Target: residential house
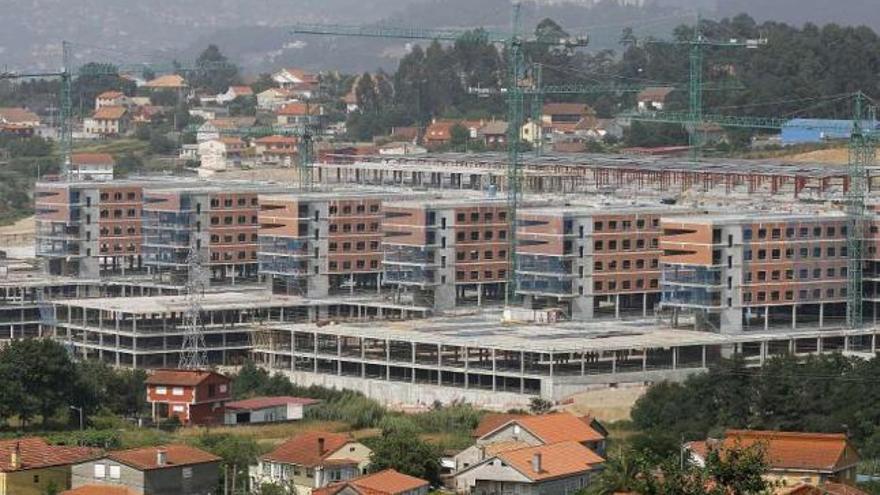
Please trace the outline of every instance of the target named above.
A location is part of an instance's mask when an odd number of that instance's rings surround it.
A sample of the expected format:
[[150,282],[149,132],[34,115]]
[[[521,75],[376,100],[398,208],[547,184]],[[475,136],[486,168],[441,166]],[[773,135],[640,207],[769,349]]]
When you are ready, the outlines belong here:
[[105,153],[73,153],[71,157],[69,172],[73,178],[80,180],[85,180],[108,181],[113,180],[115,161],[112,155]]
[[156,78],[147,82],[143,86],[148,89],[156,91],[171,90],[179,91],[187,88],[186,80],[182,76],[175,74],[168,74]]
[[457,472],[454,477],[456,492],[484,495],[500,493],[515,493],[521,495],[568,495],[582,490],[588,486],[600,469],[605,460],[594,452],[580,443],[568,440],[545,445],[531,446],[500,451],[475,464]]
[[303,418],[306,408],[320,402],[319,400],[299,397],[279,396],[277,397],[258,397],[226,403],[225,408],[225,425],[262,423],[299,420]]
[[112,90],[103,92],[96,96],[95,105],[96,110],[106,107],[129,106],[130,104],[124,92]]
[[217,118],[228,117],[229,115],[229,110],[225,107],[209,107],[204,106],[200,107],[194,107],[189,109],[189,116],[198,117],[202,119],[206,122],[213,120]]
[[106,106],[96,110],[90,118],[84,119],[84,130],[87,134],[105,137],[124,135],[129,130],[130,114],[127,108],[123,106]]
[[637,107],[640,112],[657,111],[661,111],[665,108],[669,95],[676,89],[672,87],[648,87],[637,93]]
[[97,449],[85,447],[49,445],[43,438],[27,437],[18,439],[0,440],[0,495],[44,495],[53,487],[57,490],[63,490],[71,487],[71,465],[99,456],[101,452]]
[[452,128],[456,126],[460,122],[452,120],[442,120],[434,119],[430,125],[426,129],[424,137],[424,145],[429,149],[434,149],[448,144],[451,142],[452,134]]
[[410,155],[427,153],[427,149],[410,142],[404,142],[399,141],[395,142],[392,142],[379,146],[378,151],[380,155]]
[[456,469],[461,470],[480,462],[498,452],[510,449],[551,444],[563,441],[574,441],[593,451],[604,454],[606,434],[602,430],[593,427],[594,419],[590,417],[581,418],[569,413],[552,413],[541,415],[486,415],[475,431],[475,444],[455,455]]
[[297,495],[310,495],[313,490],[325,487],[332,483],[350,480],[364,474],[372,451],[366,446],[347,435],[335,433],[313,431],[296,436],[285,442],[272,451],[260,457],[257,465],[250,467],[250,477],[254,486],[258,486],[263,483],[294,484]]
[[177,416],[181,424],[219,424],[223,422],[223,406],[230,398],[230,378],[215,372],[200,370],[160,369],[153,372],[145,381],[147,388],[147,401],[151,406],[153,421]]
[[304,125],[308,124],[315,125],[318,121],[318,116],[323,115],[323,107],[316,105],[310,105],[306,103],[298,102],[284,104],[276,113],[277,117],[277,123],[280,125]]
[[283,88],[269,88],[257,94],[257,108],[265,110],[270,110],[274,111],[288,103],[295,101],[295,96],[290,90]]
[[207,121],[200,125],[196,133],[196,139],[197,143],[201,143],[209,141],[216,140],[220,138],[220,131],[219,127],[215,125],[212,121]]
[[254,142],[257,156],[262,163],[269,164],[278,164],[288,166],[292,165],[298,152],[297,146],[298,142],[297,138],[289,136],[274,135],[256,139]]
[[24,108],[12,107],[0,107],[0,134],[8,134],[26,137],[33,136],[36,130],[40,125],[40,118],[34,113]]
[[216,100],[218,104],[225,104],[231,102],[237,98],[250,98],[254,96],[253,91],[250,86],[230,86],[226,92],[221,94],[217,95]]
[[795,485],[800,483],[821,484],[826,482],[855,483],[856,470],[860,457],[855,449],[844,434],[801,433],[773,431],[745,430],[727,430],[723,439],[691,442],[684,445],[692,461],[699,465],[703,465],[711,449],[721,449],[722,455],[725,449],[746,448],[757,445],[764,450],[764,454],[769,470],[767,477],[771,480],[780,482],[787,485]]
[[420,135],[420,129],[415,126],[402,126],[400,127],[392,127],[392,129],[389,138],[393,141],[406,141],[414,144],[418,142]]
[[393,469],[388,469],[342,482],[334,483],[326,487],[314,490],[312,495],[427,495],[430,486],[428,481],[401,473]]
[[273,81],[281,87],[293,91],[295,95],[304,98],[312,98],[318,87],[319,80],[317,75],[309,73],[302,69],[294,68],[286,68],[280,70],[272,75]]
[[481,127],[478,131],[478,136],[483,142],[488,149],[498,149],[506,147],[507,139],[507,132],[508,126],[506,121],[492,120]]
[[221,458],[199,449],[181,444],[171,444],[154,447],[148,447],[110,452],[96,459],[78,463],[72,466],[73,488],[82,490],[78,493],[104,493],[100,489],[106,487],[124,488],[137,495],[215,495],[219,487],[220,465]]
[[214,173],[224,171],[230,168],[240,167],[247,145],[241,138],[235,137],[221,137],[217,139],[199,143],[200,168],[199,173],[203,176],[208,176]]
[[831,482],[827,482],[816,485],[807,483],[800,484],[793,487],[783,487],[775,491],[775,495],[868,495],[868,493],[854,486],[846,484]]
[[154,118],[169,111],[169,107],[153,105],[143,105],[134,107],[131,111],[131,125],[138,126],[151,123]]
[[84,485],[74,489],[64,491],[59,495],[137,495],[139,493],[125,486],[107,485]]
[[353,113],[359,110],[358,100],[354,88],[343,97],[343,101],[346,107],[346,113]]

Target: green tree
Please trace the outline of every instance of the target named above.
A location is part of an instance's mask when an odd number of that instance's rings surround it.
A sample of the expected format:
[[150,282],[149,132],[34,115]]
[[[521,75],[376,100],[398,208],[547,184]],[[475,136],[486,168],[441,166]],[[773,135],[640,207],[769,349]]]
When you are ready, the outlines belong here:
[[235,494],[240,486],[246,489],[248,473],[248,466],[257,463],[257,458],[261,453],[261,449],[254,438],[229,434],[215,434],[205,433],[197,438],[196,445],[222,458],[221,464],[224,474],[228,475],[230,486],[224,488]]
[[0,390],[4,390],[0,397],[0,417],[7,418],[14,414],[26,425],[36,416],[40,414],[44,427],[61,407],[65,408],[75,403],[75,381],[70,378],[76,376],[75,367],[66,350],[62,345],[52,340],[44,339],[31,339],[12,342],[0,351]]
[[196,69],[190,76],[189,81],[192,86],[196,88],[201,88],[216,94],[226,91],[228,87],[240,83],[239,69],[227,59],[216,45],[211,44],[202,52],[196,61]]
[[470,131],[463,124],[456,124],[450,128],[450,146],[453,150],[460,151],[466,151],[470,137]]
[[275,81],[272,79],[272,75],[268,73],[261,73],[258,77],[257,81],[250,85],[255,95],[260,93],[268,89],[275,87],[276,85]]
[[601,472],[596,479],[592,482],[587,491],[588,495],[611,495],[615,493],[632,493],[642,488],[643,482],[643,474],[646,470],[644,458],[631,450],[618,449],[615,453],[608,456]]
[[387,424],[383,429],[382,436],[373,443],[369,469],[373,472],[391,468],[405,474],[425,479],[435,483],[439,480],[439,457],[440,453],[435,447],[419,438],[418,432],[410,423],[397,421]]
[[529,405],[529,409],[532,414],[545,414],[551,411],[554,404],[550,401],[541,397],[533,397],[530,401]]

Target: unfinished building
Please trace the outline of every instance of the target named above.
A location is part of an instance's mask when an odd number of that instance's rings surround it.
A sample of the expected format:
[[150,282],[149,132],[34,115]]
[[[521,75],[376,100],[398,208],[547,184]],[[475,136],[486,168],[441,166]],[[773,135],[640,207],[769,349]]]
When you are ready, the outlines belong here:
[[445,311],[464,304],[481,306],[485,300],[503,301],[510,260],[508,256],[509,243],[508,232],[507,201],[491,198],[469,200],[433,199],[386,203],[382,227],[385,233],[383,267],[385,283],[393,287],[396,299]]
[[603,316],[620,317],[627,314],[649,315],[660,300],[660,254],[659,241],[661,215],[684,213],[687,209],[657,205],[599,205],[526,208],[519,213],[516,279],[517,293],[523,297],[523,306],[534,309],[560,308],[568,319],[584,319]]

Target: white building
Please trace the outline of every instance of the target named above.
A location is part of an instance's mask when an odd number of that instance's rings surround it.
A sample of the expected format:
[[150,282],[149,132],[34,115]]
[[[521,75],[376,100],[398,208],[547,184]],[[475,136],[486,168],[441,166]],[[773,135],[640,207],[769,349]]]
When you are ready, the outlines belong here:
[[79,180],[112,181],[114,177],[114,171],[115,161],[112,155],[105,153],[75,153],[71,155],[71,162],[69,170],[71,176]]
[[321,402],[314,399],[285,396],[280,397],[260,397],[230,402],[225,405],[225,415],[224,424],[231,425],[301,420],[307,407]]

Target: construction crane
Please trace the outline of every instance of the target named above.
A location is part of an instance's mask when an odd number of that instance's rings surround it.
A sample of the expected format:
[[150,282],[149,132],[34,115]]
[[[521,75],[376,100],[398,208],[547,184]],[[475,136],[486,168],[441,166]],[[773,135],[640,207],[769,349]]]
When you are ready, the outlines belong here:
[[511,31],[499,33],[482,30],[470,30],[432,29],[412,27],[389,27],[301,24],[292,27],[291,34],[344,36],[454,42],[463,39],[475,39],[503,46],[508,59],[506,93],[508,108],[508,123],[507,136],[508,154],[507,175],[508,231],[509,252],[505,298],[505,304],[510,304],[516,295],[516,264],[517,212],[521,197],[522,171],[520,165],[520,129],[523,124],[525,83],[523,45],[527,43],[547,46],[578,47],[587,46],[587,37],[575,37],[551,40],[543,39],[526,39],[520,35],[520,3],[513,3]]
[[[680,41],[649,41],[653,44],[666,44],[687,46],[689,50],[688,106],[687,119],[683,119],[678,122],[684,125],[688,132],[690,155],[692,161],[698,161],[702,155],[703,141],[703,136],[700,130],[703,120],[703,93],[707,88],[703,81],[703,72],[704,50],[708,47],[755,49],[767,44],[768,40],[764,38],[747,39],[711,40],[702,31],[702,17],[698,15],[691,39]],[[632,120],[647,121],[656,121],[638,113],[627,113],[622,115]]]
[[640,120],[664,123],[692,125],[716,124],[725,127],[777,130],[790,127],[830,129],[844,134],[849,133],[847,175],[848,185],[845,202],[848,221],[847,246],[848,253],[847,290],[847,323],[850,328],[860,328],[863,323],[863,299],[862,276],[864,252],[867,182],[867,170],[875,165],[877,145],[880,141],[880,132],[876,127],[876,107],[863,92],[849,94],[853,106],[851,122],[841,123],[835,126],[828,123],[793,122],[789,119],[769,117],[755,117],[700,114],[696,120],[692,112],[653,112],[631,117]]

